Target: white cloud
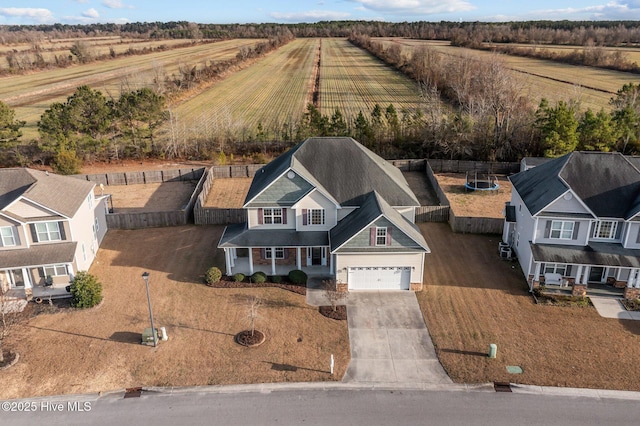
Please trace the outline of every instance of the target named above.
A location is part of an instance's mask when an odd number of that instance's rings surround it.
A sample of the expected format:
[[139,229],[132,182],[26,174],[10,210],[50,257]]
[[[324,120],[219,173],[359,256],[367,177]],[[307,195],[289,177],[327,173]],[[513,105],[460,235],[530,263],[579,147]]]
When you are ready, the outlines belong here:
[[603,5],[589,6],[580,8],[572,7],[560,9],[535,10],[528,13],[524,16],[519,16],[518,19],[559,19],[582,20],[628,20],[632,16],[640,16],[640,0],[634,0],[632,1],[623,2],[613,1]]
[[121,0],[102,0],[102,5],[108,8],[115,9],[120,9],[128,7],[126,6],[125,6]]
[[272,18],[282,21],[293,22],[314,22],[327,20],[341,20],[348,19],[351,15],[346,12],[331,11],[311,10],[312,11],[296,12],[273,12],[269,14]]
[[74,0],[78,3],[83,4],[89,3],[89,0]]
[[91,8],[87,10],[83,12],[82,11],[82,16],[85,17],[95,19],[99,18],[100,15],[99,14],[97,10],[93,8]]
[[44,8],[0,8],[0,16],[4,16],[10,18],[29,18],[29,19],[39,23],[47,23],[55,21],[53,13],[49,10]]
[[443,13],[470,11],[477,8],[470,3],[463,0],[348,0],[359,4],[365,9],[374,11],[395,14],[410,14],[425,15]]

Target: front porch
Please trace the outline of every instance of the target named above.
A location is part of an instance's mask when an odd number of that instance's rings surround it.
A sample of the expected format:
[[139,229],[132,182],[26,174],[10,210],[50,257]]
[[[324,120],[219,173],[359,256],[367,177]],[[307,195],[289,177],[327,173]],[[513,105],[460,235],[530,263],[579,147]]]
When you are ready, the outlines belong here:
[[[264,272],[268,275],[277,275],[286,276],[292,270],[298,269],[296,265],[283,265],[275,264],[275,271],[273,271],[271,265],[253,265],[252,269],[250,263],[248,257],[239,257],[235,259],[235,263],[232,269],[232,273],[242,273],[248,276],[258,271]],[[304,271],[309,276],[329,276],[331,273],[329,266],[315,265],[311,266],[302,266],[300,269]]]
[[[611,285],[605,283],[591,282],[586,283],[586,295],[588,296],[609,297],[618,299],[624,297],[624,288],[617,288]],[[551,293],[566,295],[571,296],[573,292],[573,285],[560,285],[550,284],[545,286],[545,291]]]

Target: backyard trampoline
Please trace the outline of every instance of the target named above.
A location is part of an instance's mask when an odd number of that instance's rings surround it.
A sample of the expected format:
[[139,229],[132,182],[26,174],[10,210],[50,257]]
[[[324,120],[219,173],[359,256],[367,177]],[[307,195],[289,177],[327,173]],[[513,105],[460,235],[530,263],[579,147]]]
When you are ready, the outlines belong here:
[[465,186],[466,190],[477,191],[496,191],[499,189],[499,185],[497,177],[486,173],[471,172],[473,173],[466,172]]

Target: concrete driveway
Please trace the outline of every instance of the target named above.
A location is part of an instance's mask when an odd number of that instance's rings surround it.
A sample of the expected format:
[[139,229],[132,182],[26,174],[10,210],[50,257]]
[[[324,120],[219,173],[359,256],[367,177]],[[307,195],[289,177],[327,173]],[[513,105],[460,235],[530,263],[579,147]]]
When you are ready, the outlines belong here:
[[369,291],[365,292],[350,292],[347,303],[348,325],[351,350],[351,360],[342,382],[383,383],[417,383],[440,384],[452,383],[437,359],[433,345],[414,293],[407,291]]

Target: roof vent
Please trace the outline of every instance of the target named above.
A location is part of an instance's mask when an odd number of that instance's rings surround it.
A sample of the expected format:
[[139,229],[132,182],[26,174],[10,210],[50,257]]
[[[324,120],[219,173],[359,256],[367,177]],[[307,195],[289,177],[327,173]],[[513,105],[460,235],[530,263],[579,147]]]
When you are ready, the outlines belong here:
[[289,179],[293,179],[296,175],[294,171],[290,170],[287,174],[287,176]]
[[573,195],[569,192],[568,192],[562,197],[567,201],[572,199],[573,197]]

